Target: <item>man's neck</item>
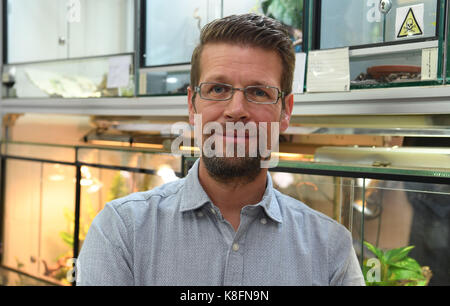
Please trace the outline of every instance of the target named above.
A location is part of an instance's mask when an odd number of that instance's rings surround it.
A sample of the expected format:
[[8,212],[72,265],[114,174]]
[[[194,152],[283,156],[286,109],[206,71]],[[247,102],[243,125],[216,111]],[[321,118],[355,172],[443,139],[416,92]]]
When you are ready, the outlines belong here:
[[198,175],[200,183],[207,194],[212,201],[220,210],[224,218],[231,223],[236,231],[240,222],[240,213],[243,207],[247,205],[257,204],[262,198],[266,189],[267,173],[267,169],[263,168],[254,180],[250,182],[243,183],[245,180],[238,178],[225,182],[221,182],[210,175],[202,161],[200,159]]

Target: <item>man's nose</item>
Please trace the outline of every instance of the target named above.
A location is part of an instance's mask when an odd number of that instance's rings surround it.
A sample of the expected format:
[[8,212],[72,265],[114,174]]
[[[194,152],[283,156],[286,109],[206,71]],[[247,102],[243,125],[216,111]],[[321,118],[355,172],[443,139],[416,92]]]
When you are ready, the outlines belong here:
[[233,97],[228,102],[225,109],[224,114],[227,120],[238,121],[245,121],[249,117],[248,106],[249,103],[246,98],[243,90],[235,90]]

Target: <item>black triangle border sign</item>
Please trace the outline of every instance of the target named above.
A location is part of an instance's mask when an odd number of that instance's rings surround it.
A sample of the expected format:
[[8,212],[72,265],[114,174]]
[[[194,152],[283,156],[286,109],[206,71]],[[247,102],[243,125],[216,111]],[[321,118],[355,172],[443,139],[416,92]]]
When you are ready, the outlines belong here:
[[424,34],[416,18],[413,10],[411,6],[408,11],[397,35],[397,39],[398,38],[408,37],[409,35],[400,36],[400,34],[406,21],[409,14],[411,12],[413,18],[415,23],[417,26],[420,32],[412,35],[410,36],[422,35]]

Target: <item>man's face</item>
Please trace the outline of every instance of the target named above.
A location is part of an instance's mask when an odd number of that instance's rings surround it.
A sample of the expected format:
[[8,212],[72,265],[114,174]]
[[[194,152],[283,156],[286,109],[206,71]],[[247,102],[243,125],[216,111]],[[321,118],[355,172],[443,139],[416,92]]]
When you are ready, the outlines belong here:
[[[243,46],[226,43],[212,43],[204,46],[200,61],[201,72],[199,83],[206,82],[215,82],[229,84],[237,88],[243,88],[254,85],[260,85],[273,86],[281,89],[282,62],[278,54],[274,51],[269,51],[259,48]],[[285,108],[283,112],[281,97],[277,104],[256,104],[248,101],[242,91],[236,91],[232,99],[227,101],[214,101],[204,100],[197,94],[195,98],[195,110],[192,102],[193,88],[188,88],[188,96],[190,123],[194,125],[194,114],[201,114],[203,126],[210,122],[216,122],[222,125],[225,134],[227,122],[235,123],[240,121],[244,124],[252,122],[257,125],[262,122],[267,122],[267,143],[271,145],[270,132],[270,123],[275,122],[279,123],[281,133],[288,128],[293,103],[293,94],[285,96]],[[224,168],[234,168],[234,172],[252,162],[250,157],[219,157],[214,160],[221,163]],[[223,149],[228,142],[236,143],[245,142],[247,153],[249,138],[229,137],[223,135],[213,134],[216,140],[223,142]],[[210,135],[203,135],[204,142]]]

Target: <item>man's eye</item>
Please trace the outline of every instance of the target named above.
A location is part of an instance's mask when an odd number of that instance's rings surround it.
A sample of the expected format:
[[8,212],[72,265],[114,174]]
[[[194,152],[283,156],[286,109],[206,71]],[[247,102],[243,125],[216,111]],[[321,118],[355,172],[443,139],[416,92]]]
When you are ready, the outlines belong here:
[[264,90],[260,88],[248,88],[248,93],[253,96],[255,97],[259,97],[259,98],[263,97],[267,97],[269,96],[268,93]]
[[255,95],[260,97],[264,97],[268,95],[267,94],[264,90],[260,89],[255,89],[254,92]]
[[226,89],[222,86],[214,86],[213,88],[212,86],[211,92],[216,93],[214,94],[219,94],[224,92],[225,90]]

